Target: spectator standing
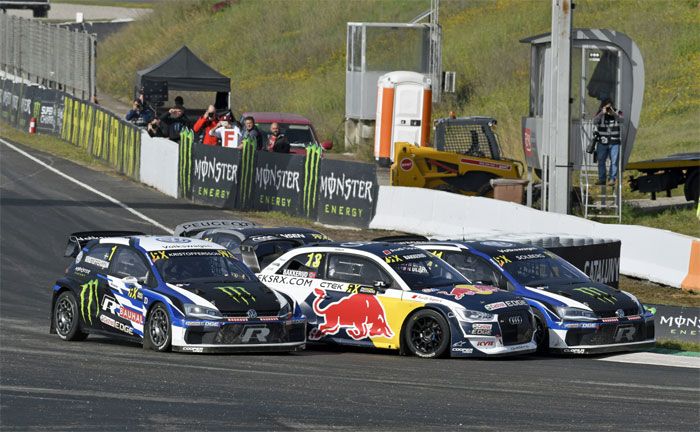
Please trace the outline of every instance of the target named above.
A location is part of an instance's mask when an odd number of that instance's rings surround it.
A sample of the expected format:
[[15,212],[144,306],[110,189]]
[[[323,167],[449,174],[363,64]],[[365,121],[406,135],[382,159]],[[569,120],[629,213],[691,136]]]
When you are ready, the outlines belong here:
[[263,150],[263,139],[262,134],[258,128],[255,124],[255,119],[251,116],[247,116],[249,117],[245,117],[244,122],[245,130],[243,134],[243,139],[249,138],[253,139],[256,143],[256,150]]
[[132,109],[128,111],[125,117],[126,120],[138,126],[145,126],[151,121],[153,117],[153,113],[148,109],[144,109],[142,104],[139,99],[135,99],[132,104]]
[[176,105],[172,108],[171,108],[160,117],[161,122],[165,125],[165,130],[167,130],[166,137],[175,142],[180,142],[180,134],[183,129],[191,127],[191,123],[185,115],[184,107],[180,105]]
[[207,110],[195,123],[193,127],[194,133],[203,133],[203,138],[202,143],[206,145],[217,146],[217,137],[210,134],[210,131],[219,124],[219,119],[214,106],[210,104]]
[[240,126],[238,122],[234,122],[231,114],[226,114],[214,129],[213,128],[207,133],[219,141],[223,147],[236,148],[240,146],[242,135]]
[[596,152],[598,167],[598,180],[595,185],[606,185],[606,162],[609,157],[610,160],[610,171],[609,173],[610,185],[614,185],[617,181],[618,169],[618,162],[621,140],[620,122],[623,114],[615,109],[610,99],[606,99],[601,102],[599,111],[594,118],[594,123],[596,127],[594,134],[594,140],[596,143]]
[[267,151],[279,153],[290,153],[290,145],[288,140],[286,136],[280,132],[279,124],[277,122],[273,122],[270,128],[271,132],[268,136],[267,143]]
[[156,117],[148,123],[147,130],[148,133],[150,137],[165,137],[165,135],[161,127],[161,121],[160,119]]

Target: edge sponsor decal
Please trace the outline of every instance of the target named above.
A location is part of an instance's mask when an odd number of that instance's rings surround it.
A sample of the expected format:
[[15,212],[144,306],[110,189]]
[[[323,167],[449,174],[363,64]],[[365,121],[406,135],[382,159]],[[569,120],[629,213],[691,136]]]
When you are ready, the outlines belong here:
[[503,301],[487,304],[483,307],[488,311],[492,311],[508,307],[524,306],[528,305],[526,301],[521,299],[516,300],[509,300]]
[[100,321],[105,324],[118,330],[130,335],[134,334],[132,328],[112,318],[105,315],[100,315]]

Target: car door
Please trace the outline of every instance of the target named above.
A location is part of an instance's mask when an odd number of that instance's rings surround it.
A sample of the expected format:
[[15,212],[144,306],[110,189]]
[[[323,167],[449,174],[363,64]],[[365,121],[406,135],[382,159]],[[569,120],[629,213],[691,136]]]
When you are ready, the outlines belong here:
[[329,253],[325,258],[323,278],[325,287],[314,292],[311,308],[316,320],[316,325],[309,337],[311,340],[325,338],[344,344],[374,346],[373,337],[390,338],[395,334],[389,327],[385,309],[381,298],[386,290],[393,285],[392,278],[375,262],[368,257],[347,253]]
[[78,303],[80,315],[84,326],[93,331],[110,331],[109,327],[104,325],[100,319],[102,302],[108,291],[107,278],[108,270],[118,245],[108,244],[95,244],[87,252],[79,254],[76,264],[73,268],[76,279],[78,283],[76,295]]
[[144,313],[143,290],[155,285],[155,281],[145,258],[139,251],[132,247],[119,245],[111,262],[107,277],[108,291],[103,298],[101,306],[102,313],[106,316],[102,319],[104,324],[108,326],[110,331],[120,336],[130,336],[143,337]]

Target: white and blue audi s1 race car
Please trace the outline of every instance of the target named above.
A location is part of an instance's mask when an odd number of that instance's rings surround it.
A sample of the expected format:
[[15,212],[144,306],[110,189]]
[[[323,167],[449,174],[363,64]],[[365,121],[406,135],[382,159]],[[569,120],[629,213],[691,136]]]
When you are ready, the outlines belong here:
[[191,352],[291,351],[302,349],[306,341],[306,320],[290,298],[263,285],[253,273],[222,246],[204,240],[167,236],[144,236],[134,232],[103,231],[76,233],[71,236],[66,254],[76,259],[53,287],[50,331],[65,340],[83,340],[90,334],[98,334],[140,342],[145,348]]

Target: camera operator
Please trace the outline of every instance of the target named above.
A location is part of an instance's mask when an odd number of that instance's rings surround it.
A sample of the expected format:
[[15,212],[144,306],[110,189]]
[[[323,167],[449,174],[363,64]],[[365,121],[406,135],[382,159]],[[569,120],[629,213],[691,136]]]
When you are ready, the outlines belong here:
[[166,136],[163,131],[160,124],[161,122],[159,118],[155,118],[149,122],[147,127],[147,131],[150,137],[166,137]]
[[199,134],[203,133],[203,137],[202,144],[216,146],[217,144],[217,139],[215,136],[211,136],[209,132],[218,125],[219,119],[214,106],[210,104],[207,110],[195,123],[193,128],[194,132]]
[[607,98],[602,101],[599,110],[594,119],[594,123],[596,127],[594,134],[594,140],[596,144],[596,153],[598,165],[598,178],[597,185],[606,185],[606,162],[609,157],[610,161],[610,170],[609,175],[610,185],[615,185],[618,174],[618,159],[620,150],[621,138],[620,123],[622,119],[622,113],[616,110],[611,99]]
[[139,99],[135,99],[132,103],[132,109],[128,111],[125,117],[126,120],[136,125],[141,127],[145,126],[152,120],[154,116],[152,111],[144,107]]

